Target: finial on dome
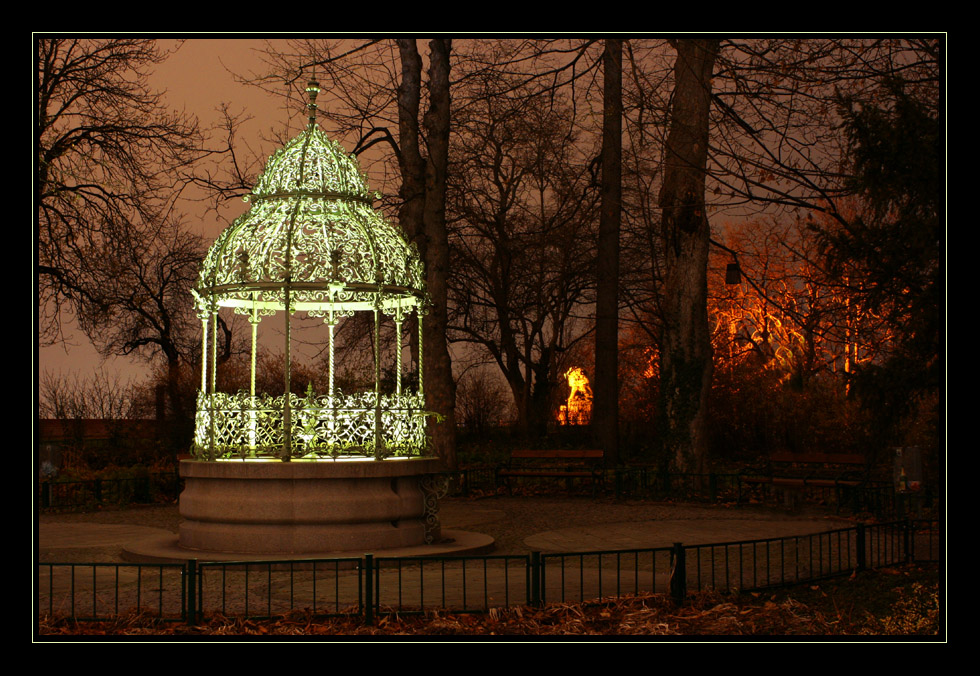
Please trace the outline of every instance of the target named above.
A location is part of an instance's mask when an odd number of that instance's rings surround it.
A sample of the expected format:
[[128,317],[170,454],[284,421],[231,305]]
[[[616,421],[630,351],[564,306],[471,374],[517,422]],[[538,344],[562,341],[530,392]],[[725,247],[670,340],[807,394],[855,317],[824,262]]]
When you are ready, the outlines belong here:
[[316,111],[318,107],[316,103],[317,94],[320,92],[319,83],[315,79],[311,78],[306,89],[306,91],[309,97],[309,103],[307,104],[308,114],[308,121],[310,126],[315,124]]

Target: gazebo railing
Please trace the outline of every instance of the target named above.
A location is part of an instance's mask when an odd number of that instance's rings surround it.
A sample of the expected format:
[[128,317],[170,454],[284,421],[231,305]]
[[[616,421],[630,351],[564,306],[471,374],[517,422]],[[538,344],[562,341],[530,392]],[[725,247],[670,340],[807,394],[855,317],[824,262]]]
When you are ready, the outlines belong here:
[[[313,459],[346,456],[422,456],[426,447],[426,417],[431,414],[424,409],[424,397],[416,393],[382,394],[379,401],[371,391],[353,394],[318,395],[311,393],[304,396],[290,395],[292,459]],[[251,395],[247,393],[199,393],[194,440],[195,457],[202,460],[213,457],[217,459],[281,457],[284,440],[283,428],[285,396]]]

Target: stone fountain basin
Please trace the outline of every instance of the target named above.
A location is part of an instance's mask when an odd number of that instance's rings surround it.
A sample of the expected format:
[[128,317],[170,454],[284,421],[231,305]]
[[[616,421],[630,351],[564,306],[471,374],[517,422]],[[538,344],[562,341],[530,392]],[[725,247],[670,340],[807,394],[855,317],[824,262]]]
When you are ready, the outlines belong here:
[[253,553],[292,553],[384,549],[422,545],[426,539],[426,502],[422,487],[423,477],[444,469],[439,458],[391,458],[381,461],[365,458],[283,462],[276,460],[180,461],[180,473],[186,483],[178,506],[183,519],[179,533],[179,547],[190,550]]

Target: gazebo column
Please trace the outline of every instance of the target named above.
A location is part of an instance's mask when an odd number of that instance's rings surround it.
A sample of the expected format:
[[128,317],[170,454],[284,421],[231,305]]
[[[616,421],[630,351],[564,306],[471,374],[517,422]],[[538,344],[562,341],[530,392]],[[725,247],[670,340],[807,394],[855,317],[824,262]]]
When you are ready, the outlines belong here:
[[207,413],[208,435],[208,459],[214,460],[214,423],[213,419],[214,415],[213,407],[211,403],[211,398],[208,393],[207,367],[208,347],[208,327],[210,316],[208,311],[204,310],[199,315],[202,322],[202,344],[201,367],[201,397],[198,406],[203,406]]
[[380,342],[380,321],[381,317],[380,306],[380,292],[376,297],[374,311],[374,338],[375,376],[375,419],[374,452],[375,459],[383,459],[383,447],[381,416],[381,394],[380,385],[381,375]]
[[207,357],[208,335],[208,314],[205,313],[201,315],[202,323],[202,344],[201,367],[201,392],[206,394],[208,390],[207,373]]
[[290,397],[291,389],[291,362],[290,345],[291,341],[290,326],[290,296],[289,279],[287,275],[285,298],[285,305],[284,309],[285,321],[284,391],[283,424],[283,447],[281,459],[285,462],[291,461],[292,418]]
[[254,453],[256,446],[256,409],[257,405],[256,396],[256,372],[257,350],[257,329],[260,319],[258,315],[258,310],[253,298],[252,314],[248,317],[251,325],[251,348],[250,371],[250,399],[249,422],[249,448]]
[[395,331],[395,359],[396,363],[395,376],[395,394],[400,398],[402,390],[402,333],[403,311],[400,305],[396,309],[394,317]]
[[423,343],[423,320],[424,312],[422,306],[418,305],[416,309],[418,329],[418,349],[417,378],[418,376],[417,391],[419,396],[424,398],[423,379]]
[[208,403],[209,415],[209,448],[208,452],[209,460],[214,460],[216,455],[216,431],[215,429],[217,412],[215,408],[214,396],[216,384],[217,348],[217,327],[218,309],[216,304],[212,301],[211,314],[212,333],[211,344],[211,355],[210,388],[206,395]]
[[212,312],[212,323],[211,358],[210,385],[210,394],[213,396],[216,390],[217,350],[217,330],[218,312],[216,307]]
[[328,404],[330,415],[328,422],[328,440],[331,453],[333,453],[337,442],[336,431],[336,425],[337,421],[335,395],[335,355],[334,332],[337,321],[333,305],[331,304],[325,321],[328,327]]

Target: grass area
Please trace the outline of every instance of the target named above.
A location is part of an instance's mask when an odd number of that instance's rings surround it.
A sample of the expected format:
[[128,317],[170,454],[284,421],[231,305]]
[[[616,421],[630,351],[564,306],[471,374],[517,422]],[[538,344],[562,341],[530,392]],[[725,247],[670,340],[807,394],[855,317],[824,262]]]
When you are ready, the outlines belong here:
[[898,636],[942,640],[945,636],[945,598],[937,565],[912,565],[865,572],[842,578],[769,592],[757,592],[726,596],[714,593],[698,593],[680,607],[665,595],[643,595],[576,604],[552,604],[539,608],[518,607],[477,614],[428,613],[424,615],[383,615],[372,625],[364,625],[358,617],[326,618],[299,611],[278,619],[261,621],[214,617],[197,626],[160,622],[134,615],[110,622],[42,621],[37,632],[46,638],[85,636],[231,637],[247,635],[292,638],[331,636],[400,640],[404,638],[462,636],[476,640],[485,638],[532,637],[547,639],[632,636],[637,637],[748,637],[758,639],[777,636],[859,638]]

